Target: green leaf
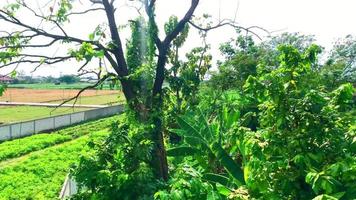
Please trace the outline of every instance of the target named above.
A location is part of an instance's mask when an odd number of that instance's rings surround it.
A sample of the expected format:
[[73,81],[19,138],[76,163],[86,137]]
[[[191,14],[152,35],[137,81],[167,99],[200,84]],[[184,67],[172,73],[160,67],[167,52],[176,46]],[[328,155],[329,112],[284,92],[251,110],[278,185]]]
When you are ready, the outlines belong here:
[[98,51],[96,51],[95,54],[95,56],[99,58],[103,58],[104,56],[104,51],[102,50]]
[[199,131],[194,128],[187,120],[188,119],[186,119],[182,117],[178,117],[177,120],[178,123],[182,129],[186,131],[186,133],[191,135],[192,136],[197,137],[203,140],[205,139],[200,135]]
[[245,181],[244,180],[244,174],[241,168],[242,167],[241,164],[236,163],[226,152],[220,145],[219,143],[215,142],[211,145],[211,149],[215,156],[218,160],[224,167],[235,180],[238,186],[244,185]]
[[225,196],[229,196],[229,195],[231,192],[232,191],[228,188],[218,183],[217,182],[216,187],[219,193]]
[[211,173],[207,173],[203,175],[203,179],[204,179],[210,182],[219,183],[222,185],[227,186],[227,185],[229,181],[228,177],[223,176],[218,174]]
[[213,190],[212,190],[208,193],[207,198],[207,200],[216,200],[220,199],[218,194]]
[[13,70],[10,74],[11,79],[12,78],[15,78],[17,75],[17,71]]
[[94,40],[95,35],[96,34],[93,33],[89,34],[89,40]]
[[339,199],[332,196],[324,194],[321,195],[319,195],[312,199],[313,200],[337,200]]
[[192,147],[182,146],[180,147],[172,148],[168,150],[167,151],[167,156],[190,156],[196,154],[200,152],[199,149],[194,148]]
[[2,96],[6,88],[6,86],[5,85],[1,85],[0,83],[0,96]]

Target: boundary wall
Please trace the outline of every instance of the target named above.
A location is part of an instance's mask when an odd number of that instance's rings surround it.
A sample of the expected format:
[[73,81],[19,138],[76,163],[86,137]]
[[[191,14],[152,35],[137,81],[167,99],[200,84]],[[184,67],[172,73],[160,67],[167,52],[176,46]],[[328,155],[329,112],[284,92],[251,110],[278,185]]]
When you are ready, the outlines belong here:
[[116,105],[118,106],[113,106],[85,111],[68,114],[38,119],[10,124],[0,125],[0,142],[3,141],[19,138],[33,135],[38,133],[45,132],[76,124],[87,121],[97,119],[104,117],[108,117],[123,112],[124,108],[124,105]]

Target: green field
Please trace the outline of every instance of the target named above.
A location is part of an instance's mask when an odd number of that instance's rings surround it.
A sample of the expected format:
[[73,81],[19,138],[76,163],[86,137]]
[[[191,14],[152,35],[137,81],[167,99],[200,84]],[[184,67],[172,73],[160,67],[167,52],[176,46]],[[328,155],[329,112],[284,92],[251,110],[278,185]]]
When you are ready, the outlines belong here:
[[[61,83],[60,85],[56,85],[53,83],[36,83],[34,84],[11,84],[7,86],[10,88],[16,88],[35,89],[81,89],[88,86],[89,86],[93,84],[87,83],[79,83],[69,84]],[[110,85],[104,84],[103,87],[103,89],[110,89],[109,86]]]
[[90,153],[90,149],[87,147],[87,143],[92,140],[99,140],[107,135],[111,123],[117,119],[117,117],[112,117],[95,121],[71,127],[47,134],[34,135],[29,137],[6,142],[0,143],[0,152],[4,151],[7,153],[0,153],[0,200],[23,199],[57,199],[63,183],[71,165],[77,162],[80,156],[84,154]]
[[22,121],[30,120],[47,117],[58,115],[65,114],[87,110],[89,109],[87,108],[63,108],[65,107],[54,109],[55,108],[45,107],[23,106],[0,106],[0,123],[10,123]]

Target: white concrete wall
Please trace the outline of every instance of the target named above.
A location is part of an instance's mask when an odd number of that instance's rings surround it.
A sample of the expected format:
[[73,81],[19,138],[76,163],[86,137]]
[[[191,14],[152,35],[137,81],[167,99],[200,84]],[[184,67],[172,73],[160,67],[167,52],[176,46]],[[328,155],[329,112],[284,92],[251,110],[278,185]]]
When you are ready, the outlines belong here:
[[32,135],[38,133],[51,130],[56,129],[86,121],[114,115],[123,112],[124,108],[123,104],[118,106],[114,106],[92,110],[85,111],[81,112],[58,116],[40,119],[29,121],[5,125],[0,126],[0,141],[3,141],[23,137]]
[[1,127],[0,128],[0,141],[2,141],[11,139],[10,130],[10,126],[3,126]]
[[85,120],[85,112],[81,112],[79,113],[74,113],[70,115],[71,117],[71,123],[75,123],[73,124],[81,122]]
[[21,131],[21,137],[32,135],[35,131],[35,123],[32,121],[28,122],[25,122],[21,123],[22,128]]
[[10,129],[11,137],[13,138],[17,138],[21,137],[21,123],[17,124],[14,124],[10,125]]
[[36,120],[34,121],[35,125],[35,133],[37,133],[48,130],[51,130],[55,128],[54,125],[54,118],[45,118],[43,119]]
[[71,125],[71,115],[62,115],[64,116],[59,116],[54,118],[54,128],[57,129],[61,127],[67,126]]

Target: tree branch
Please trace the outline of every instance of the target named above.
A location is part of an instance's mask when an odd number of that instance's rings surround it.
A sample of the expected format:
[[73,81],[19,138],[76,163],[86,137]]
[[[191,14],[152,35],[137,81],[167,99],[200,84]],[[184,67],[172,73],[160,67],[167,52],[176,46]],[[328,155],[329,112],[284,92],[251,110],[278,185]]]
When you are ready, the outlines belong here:
[[240,29],[244,30],[248,33],[250,33],[254,35],[259,39],[262,40],[262,39],[258,34],[251,30],[252,29],[259,29],[269,34],[271,33],[267,30],[263,28],[258,26],[254,26],[248,27],[246,28],[238,25],[234,22],[233,21],[223,20],[221,21],[217,24],[213,26],[207,27],[201,27],[197,25],[193,22],[190,19],[189,24],[191,25],[195,28],[201,31],[207,32],[224,26],[228,26],[232,27],[236,29]]
[[128,75],[128,73],[127,64],[125,59],[121,41],[116,22],[114,14],[114,9],[112,5],[110,4],[108,0],[102,0],[105,9],[108,21],[111,34],[111,38],[114,46],[111,52],[113,53],[116,59],[118,65],[114,68],[118,75],[122,77]]
[[54,110],[60,107],[66,103],[71,102],[69,101],[76,100],[73,103],[73,108],[76,103],[80,95],[85,91],[89,89],[93,89],[100,85],[101,84],[108,78],[112,76],[116,77],[115,76],[117,75],[110,73],[109,73],[105,75],[100,79],[93,85],[88,86],[81,89],[75,96],[68,99],[64,101],[57,106],[56,106]]
[[167,35],[163,42],[165,46],[166,45],[169,45],[172,41],[173,39],[177,37],[179,33],[183,30],[185,26],[189,21],[193,15],[195,10],[199,3],[199,0],[192,0],[191,3],[191,5],[189,9],[183,18],[179,21],[177,25],[170,34]]
[[[164,80],[164,72],[165,66],[167,59],[167,54],[171,43],[178,35],[184,28],[186,24],[187,24],[193,15],[193,14],[199,3],[199,0],[192,0],[190,8],[188,10],[185,15],[178,23],[171,33],[168,34],[162,43],[158,48],[159,52],[158,60],[156,70],[156,77],[154,82],[153,91],[153,97],[154,97],[162,91],[162,87]],[[153,12],[151,15],[154,16]]]

